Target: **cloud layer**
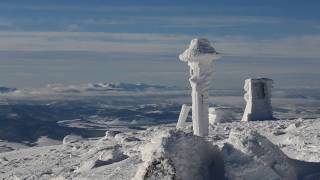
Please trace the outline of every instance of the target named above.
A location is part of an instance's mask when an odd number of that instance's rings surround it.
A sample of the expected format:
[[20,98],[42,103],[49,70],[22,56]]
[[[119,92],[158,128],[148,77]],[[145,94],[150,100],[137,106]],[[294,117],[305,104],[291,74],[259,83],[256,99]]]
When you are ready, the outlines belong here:
[[[189,35],[175,35],[139,33],[126,33],[70,32],[0,32],[1,41],[0,46],[1,51],[52,51],[81,51],[120,54],[124,53],[130,56],[139,54],[148,56],[152,55],[156,56],[177,55],[181,52],[188,46],[189,42],[195,36]],[[318,49],[320,45],[320,35],[313,35],[291,36],[275,39],[262,39],[250,38],[243,36],[213,36],[209,34],[204,36],[213,42],[216,49],[226,56],[273,57],[282,57],[289,58],[293,57],[310,58],[320,58],[320,53]]]

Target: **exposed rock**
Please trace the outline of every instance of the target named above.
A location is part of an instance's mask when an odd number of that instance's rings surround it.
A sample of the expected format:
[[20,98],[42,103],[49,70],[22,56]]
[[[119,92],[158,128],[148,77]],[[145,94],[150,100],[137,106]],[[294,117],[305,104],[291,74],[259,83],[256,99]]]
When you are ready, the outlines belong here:
[[159,158],[154,160],[147,168],[143,177],[144,180],[156,180],[160,179],[165,180],[175,180],[176,178],[176,171],[174,167],[173,162],[169,159],[165,159],[162,157]]
[[276,136],[283,135],[287,133],[278,129],[274,131],[273,130],[273,134]]
[[127,142],[140,141],[142,141],[138,138],[133,136],[129,137],[127,137],[122,141]]

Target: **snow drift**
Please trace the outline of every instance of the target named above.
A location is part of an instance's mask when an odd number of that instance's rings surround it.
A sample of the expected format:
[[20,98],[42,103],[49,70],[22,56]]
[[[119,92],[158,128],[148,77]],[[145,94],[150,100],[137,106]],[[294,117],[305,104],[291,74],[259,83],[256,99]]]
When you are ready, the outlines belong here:
[[140,168],[135,176],[135,180],[158,179],[181,179],[185,180],[206,179],[224,179],[224,168],[222,159],[217,146],[214,146],[201,137],[195,136],[191,133],[187,133],[180,131],[171,130],[167,133],[160,134],[151,141],[151,143],[145,146],[142,151],[142,158],[144,163]]
[[298,179],[294,168],[290,163],[289,158],[275,145],[266,138],[255,131],[238,129],[236,129],[231,131],[229,138],[227,142],[223,147],[224,159],[226,163],[226,167],[227,177],[230,179],[237,179],[254,180],[258,179],[263,180],[277,179],[286,180],[293,180]]

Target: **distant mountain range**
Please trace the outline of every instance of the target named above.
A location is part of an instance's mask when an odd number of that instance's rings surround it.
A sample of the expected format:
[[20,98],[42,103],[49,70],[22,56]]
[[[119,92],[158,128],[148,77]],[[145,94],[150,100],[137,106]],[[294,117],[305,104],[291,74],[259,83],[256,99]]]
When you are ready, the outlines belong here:
[[153,85],[142,83],[124,83],[118,82],[114,83],[113,82],[109,83],[97,83],[79,84],[75,85],[55,84],[48,84],[46,87],[42,88],[25,88],[21,89],[5,87],[6,86],[0,86],[0,94],[12,93],[13,92],[16,94],[31,94],[38,95],[42,94],[59,93],[72,93],[95,92],[105,92],[103,91],[117,92],[121,91],[122,92],[154,92],[165,91],[176,90],[179,88],[172,86]]
[[8,93],[13,92],[17,90],[16,88],[11,88],[3,86],[0,86],[0,93]]
[[93,83],[76,85],[72,85],[52,84],[48,85],[47,88],[56,92],[75,92],[96,91],[122,91],[135,92],[156,91],[162,91],[178,89],[175,87],[164,86],[158,85],[153,85],[141,83],[135,83],[137,84],[129,83],[122,83],[118,82],[114,83],[112,82],[110,83]]

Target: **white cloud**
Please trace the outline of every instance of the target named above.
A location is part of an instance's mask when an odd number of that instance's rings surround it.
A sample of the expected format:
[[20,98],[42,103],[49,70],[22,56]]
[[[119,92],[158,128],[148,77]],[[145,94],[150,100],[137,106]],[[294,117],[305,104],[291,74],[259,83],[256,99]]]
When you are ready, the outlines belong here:
[[6,18],[0,18],[0,30],[3,29],[1,30],[15,29],[15,27],[13,23]]
[[75,24],[70,24],[66,27],[66,31],[71,32],[80,30],[80,29],[79,25]]
[[195,17],[197,16],[178,16],[123,16],[111,18],[92,18],[86,19],[82,21],[83,24],[96,25],[132,25],[141,24],[156,25],[159,27],[163,27],[186,28],[196,28],[194,27],[209,28],[230,27],[234,26],[254,24],[278,24],[286,20],[278,18],[272,17],[245,16],[223,16],[219,15],[201,16]]
[[318,24],[313,27],[316,29],[320,29],[320,25]]
[[0,39],[1,37],[0,48],[3,51],[92,51],[99,52],[122,53],[146,53],[146,54],[171,52],[180,47],[169,42],[180,41],[184,36],[179,37],[175,36],[171,36],[152,34],[108,33],[75,32],[0,32]]
[[[285,19],[276,17],[248,16],[228,15],[222,15],[212,14],[212,8],[207,8],[211,14],[196,16],[194,15],[204,11],[205,9],[190,8],[190,14],[186,14],[187,10],[183,7],[159,6],[86,6],[57,6],[51,5],[47,6],[39,5],[33,5],[31,6],[20,6],[16,7],[10,6],[6,7],[4,6],[0,8],[13,9],[25,9],[33,11],[48,11],[49,15],[51,11],[58,11],[62,13],[70,12],[71,11],[103,13],[106,16],[85,16],[86,18],[76,16],[72,19],[62,18],[52,24],[58,28],[66,22],[78,24],[76,30],[84,30],[92,29],[93,24],[94,25],[105,27],[115,26],[116,27],[124,25],[127,26],[137,26],[141,25],[154,26],[161,28],[198,28],[196,27],[208,28],[235,27],[241,25],[264,24],[278,24],[286,21],[289,19]],[[11,17],[12,21],[20,24],[23,18],[24,23],[23,26],[35,24],[42,26],[41,28],[46,28],[46,22],[53,21],[47,18],[54,18],[50,15],[48,16],[40,16],[36,18],[24,17],[16,19]],[[66,31],[74,31],[74,24],[66,26]],[[144,12],[142,16],[141,12]],[[22,29],[25,27],[19,27]]]
[[320,52],[318,48],[320,45],[320,35],[304,35],[302,36],[293,36],[285,37],[277,39],[269,39],[255,40],[257,39],[238,37],[240,38],[230,37],[224,37],[220,39],[218,38],[216,43],[218,48],[219,48],[228,55],[241,56],[271,57],[288,57],[293,58],[297,57],[314,58],[320,58]]
[[[189,35],[176,35],[154,34],[122,33],[107,33],[85,32],[0,32],[0,39],[1,37],[0,48],[3,51],[86,51],[110,53],[122,53],[146,55],[159,55],[178,54],[187,47],[189,42],[193,37]],[[320,58],[320,52],[318,48],[320,46],[320,35],[289,36],[277,39],[261,39],[259,40],[247,37],[239,36],[227,36],[217,37],[210,35],[204,35],[210,40],[214,42],[217,50],[228,56],[277,57],[301,57]]]

